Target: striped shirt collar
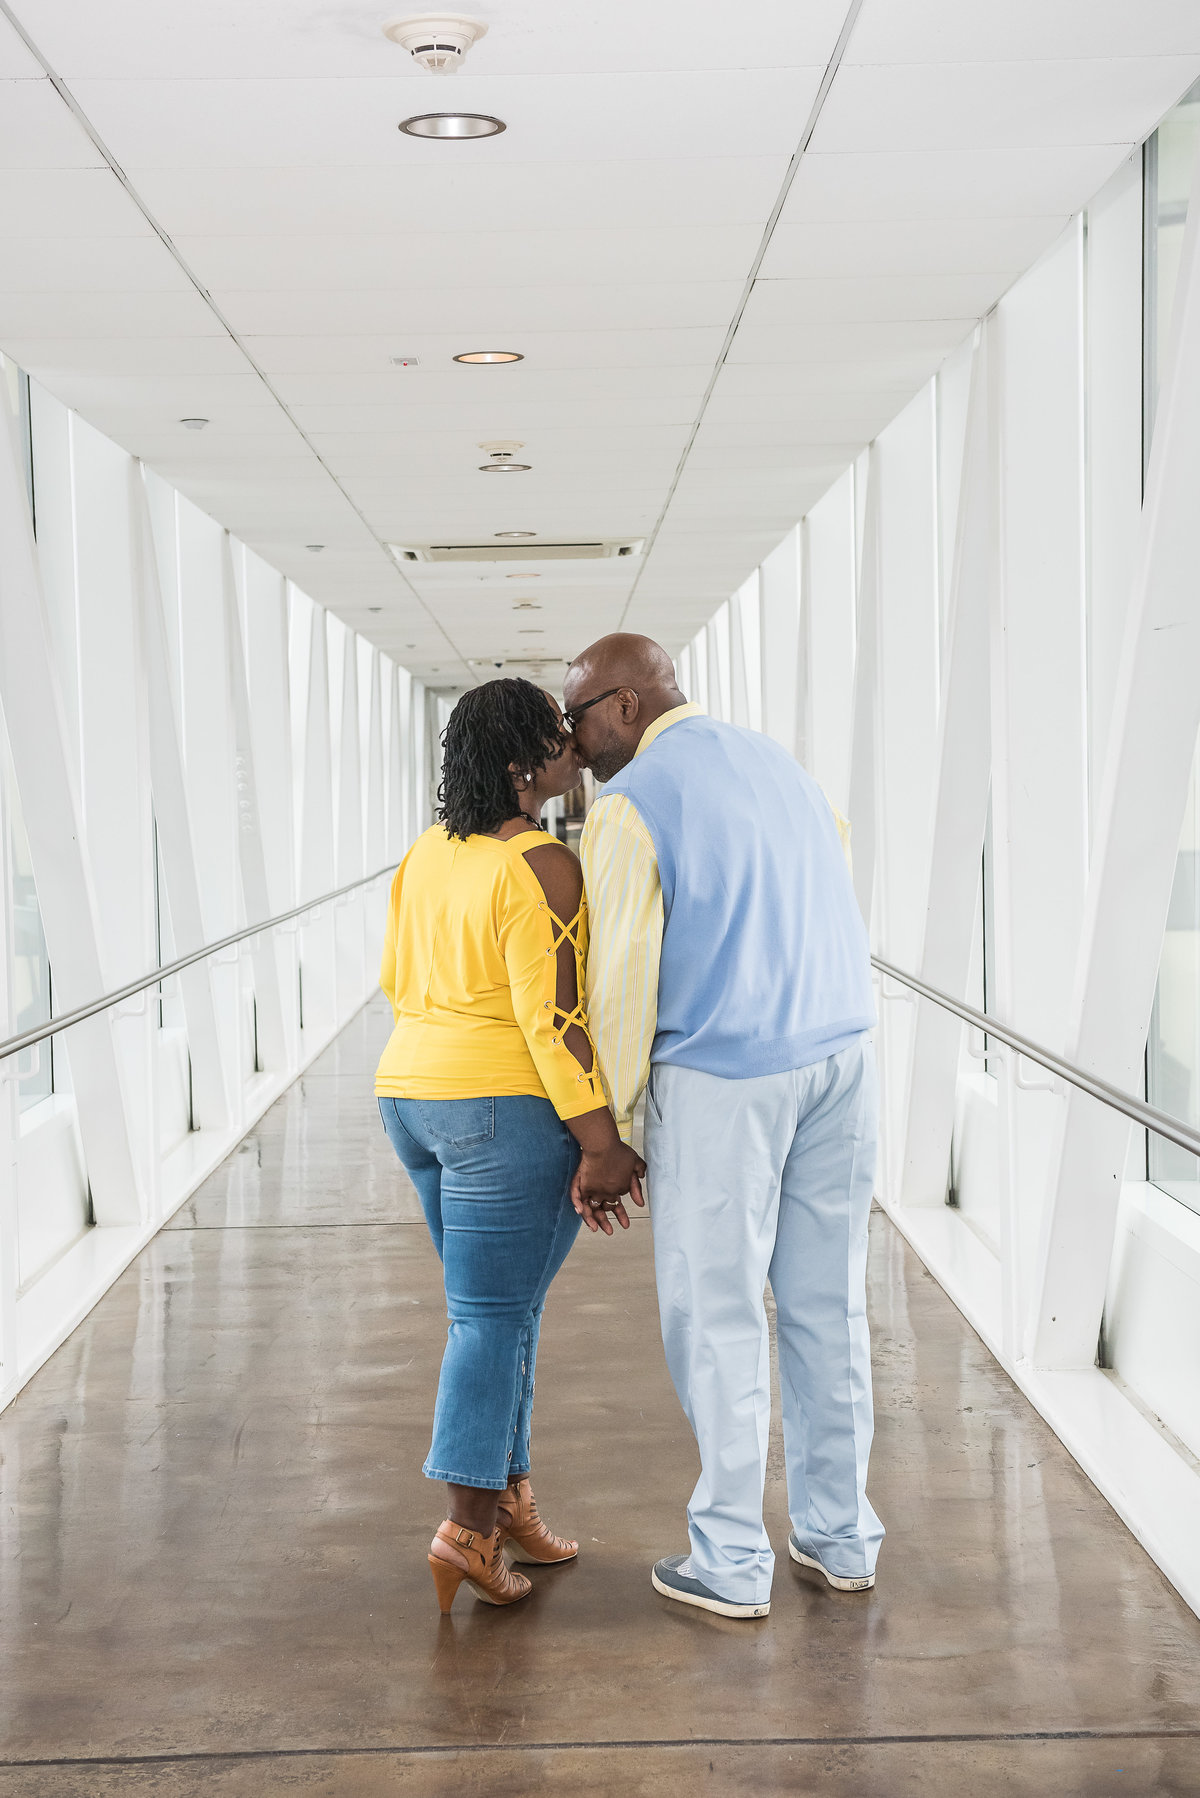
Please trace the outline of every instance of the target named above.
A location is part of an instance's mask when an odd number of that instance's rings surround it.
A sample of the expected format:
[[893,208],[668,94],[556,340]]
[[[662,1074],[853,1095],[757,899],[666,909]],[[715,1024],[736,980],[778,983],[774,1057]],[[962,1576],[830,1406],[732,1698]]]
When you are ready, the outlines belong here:
[[691,702],[665,712],[648,727],[640,740],[635,756],[640,755],[665,729],[687,718],[704,715],[703,709],[699,704]]

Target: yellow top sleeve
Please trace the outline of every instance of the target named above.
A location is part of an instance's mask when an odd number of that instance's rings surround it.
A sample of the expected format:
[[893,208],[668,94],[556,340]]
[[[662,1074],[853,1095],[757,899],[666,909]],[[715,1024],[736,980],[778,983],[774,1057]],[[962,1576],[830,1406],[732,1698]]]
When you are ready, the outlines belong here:
[[633,1112],[649,1076],[651,1052],[657,1028],[657,995],[663,932],[663,900],[653,841],[634,805],[621,794],[599,798],[588,814],[580,842],[591,936],[587,954],[587,1006],[604,1088],[623,1139],[630,1140]]
[[[605,1104],[596,1068],[596,1057],[583,1000],[588,925],[585,901],[569,923],[557,918],[543,893],[530,908],[526,895],[513,909],[501,939],[511,987],[513,1011],[545,1091],[562,1119],[570,1118]],[[563,1010],[558,1000],[559,952],[564,949],[573,963],[575,1005]],[[581,1028],[590,1050],[590,1069],[585,1069],[564,1040],[572,1024]],[[528,871],[540,890],[536,875]]]

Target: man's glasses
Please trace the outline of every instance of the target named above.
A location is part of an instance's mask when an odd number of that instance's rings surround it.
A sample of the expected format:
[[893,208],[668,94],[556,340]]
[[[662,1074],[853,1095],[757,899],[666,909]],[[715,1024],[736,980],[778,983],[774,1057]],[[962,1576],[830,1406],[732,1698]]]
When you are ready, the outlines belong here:
[[590,708],[608,698],[613,696],[623,689],[619,687],[603,692],[563,713],[563,723],[568,733],[574,734],[579,717]]

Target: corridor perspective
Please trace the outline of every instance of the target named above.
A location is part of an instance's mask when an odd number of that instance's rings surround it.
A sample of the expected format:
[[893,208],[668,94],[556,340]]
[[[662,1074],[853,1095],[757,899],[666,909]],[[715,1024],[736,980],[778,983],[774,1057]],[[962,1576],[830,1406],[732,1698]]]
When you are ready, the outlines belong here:
[[[466,15],[344,0],[0,0],[0,1798],[472,1795],[1102,1798],[1200,1793],[1200,213],[1199,0],[769,0],[741,13],[711,0],[488,0]],[[664,1267],[765,1185],[731,1093],[843,1063],[879,1069],[878,1165],[853,1158],[832,1212],[847,1241],[833,1340],[861,1340],[863,1252],[876,1415],[864,1509],[861,1369],[798,1397],[786,1281],[823,1278],[819,1253],[771,1259],[772,1426],[698,1323],[720,1428],[754,1428],[775,1565],[751,1597],[701,1578],[697,1443],[677,1396]],[[629,1169],[614,1054],[649,1021],[633,1145],[649,1158],[648,1207],[610,1237],[582,1230],[550,1287],[537,1361],[536,1501],[579,1558],[506,1569],[504,1500],[519,1488],[540,1297],[522,1315],[494,1477],[427,1459],[452,1296],[408,1104],[486,1106],[489,1145],[505,1105],[547,1122],[564,1154]],[[520,1024],[508,913],[487,913],[510,1024],[533,1078],[428,1092],[420,1054],[375,1098],[406,975],[397,868],[475,845],[526,894],[541,1011]],[[812,998],[789,956],[836,910],[861,995],[811,1057],[717,1068],[678,1055],[666,994],[795,1009]],[[796,1536],[795,1443],[826,1400],[853,1412],[854,1524],[873,1555],[840,1572]],[[736,891],[740,856],[791,877],[688,962],[676,952],[694,896]],[[694,818],[722,818],[721,854],[692,822],[686,864],[637,804],[673,742]],[[580,653],[617,632],[660,644],[661,705]],[[516,1186],[479,1191],[516,1241],[555,1162],[527,1148]],[[495,697],[550,722],[548,762],[484,740]],[[428,900],[435,953],[467,962],[467,928],[449,874]],[[753,1287],[761,1407],[768,1361],[756,1260],[727,1256],[705,1304]],[[719,1083],[690,1135],[659,1109],[661,1072]],[[642,936],[617,956],[599,921],[620,905],[660,930],[646,998]],[[691,1151],[705,1128],[730,1159],[669,1181],[665,1143]],[[596,1104],[558,1103],[539,1028]],[[460,829],[449,814],[452,777],[494,806]],[[435,1594],[426,1553],[441,1518],[455,1536]],[[640,845],[594,879],[604,830]],[[569,1047],[587,1002],[598,1065]],[[481,1563],[446,1610],[445,1567]],[[455,1027],[497,1021],[470,988]],[[535,855],[576,895],[557,913]]]

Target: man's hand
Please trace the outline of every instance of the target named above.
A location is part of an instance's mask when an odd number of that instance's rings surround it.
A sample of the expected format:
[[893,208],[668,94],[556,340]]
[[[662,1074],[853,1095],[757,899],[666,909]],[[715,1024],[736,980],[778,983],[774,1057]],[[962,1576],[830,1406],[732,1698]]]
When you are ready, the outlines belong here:
[[613,1234],[610,1213],[623,1229],[628,1229],[630,1221],[622,1200],[626,1194],[640,1207],[645,1203],[641,1182],[646,1173],[646,1163],[627,1145],[619,1141],[596,1153],[584,1152],[572,1182],[571,1197],[574,1208],[592,1233],[600,1231],[609,1236]]

